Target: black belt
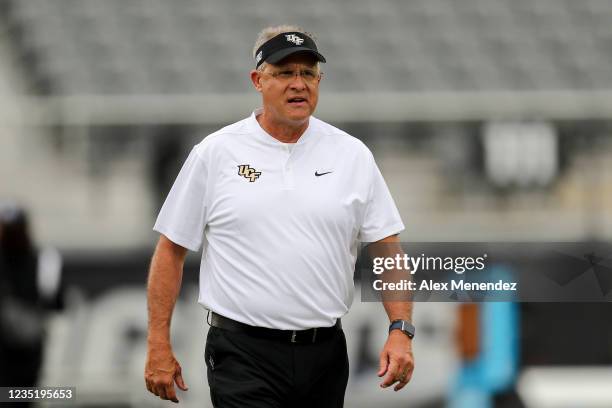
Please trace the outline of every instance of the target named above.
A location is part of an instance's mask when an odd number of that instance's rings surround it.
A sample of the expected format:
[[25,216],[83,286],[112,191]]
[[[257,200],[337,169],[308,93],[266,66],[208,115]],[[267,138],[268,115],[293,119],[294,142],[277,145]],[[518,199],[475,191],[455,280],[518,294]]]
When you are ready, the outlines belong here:
[[315,328],[303,330],[283,330],[252,326],[227,318],[212,311],[210,322],[211,326],[234,332],[243,333],[254,337],[277,340],[285,342],[296,343],[314,343],[331,338],[338,331],[342,329],[341,320],[337,319],[336,324],[331,327]]

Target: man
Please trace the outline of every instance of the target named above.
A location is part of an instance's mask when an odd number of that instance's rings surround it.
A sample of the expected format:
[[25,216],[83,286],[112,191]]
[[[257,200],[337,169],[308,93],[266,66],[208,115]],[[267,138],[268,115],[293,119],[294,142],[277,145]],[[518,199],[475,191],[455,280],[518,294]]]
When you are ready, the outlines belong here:
[[[25,387],[33,387],[38,385],[39,376],[44,356],[44,344],[46,337],[44,328],[47,311],[63,309],[63,292],[61,282],[61,257],[56,250],[48,248],[38,249],[33,241],[29,226],[29,218],[25,209],[12,202],[0,204],[0,359],[2,366],[0,373],[0,386]],[[35,405],[29,402],[2,403],[2,407],[27,407]]]
[[[177,402],[174,381],[182,391],[187,389],[170,345],[170,319],[181,281],[183,261],[187,250],[197,251],[204,240],[200,277],[200,303],[212,313],[205,354],[212,400],[215,407],[342,407],[348,376],[348,359],[340,319],[348,310],[353,297],[353,271],[359,242],[396,242],[403,223],[370,151],[359,140],[311,116],[316,108],[321,77],[319,62],[326,62],[309,34],[294,26],[264,28],[254,47],[255,68],[250,75],[254,87],[262,96],[263,107],[249,117],[211,134],[193,149],[165,201],[154,228],[161,236],[151,263],[148,287],[149,327],[145,378],[148,390],[162,398]],[[383,348],[378,376],[385,376],[380,386],[401,389],[410,379],[413,368],[410,302],[385,302],[385,308],[391,321],[396,321]]]

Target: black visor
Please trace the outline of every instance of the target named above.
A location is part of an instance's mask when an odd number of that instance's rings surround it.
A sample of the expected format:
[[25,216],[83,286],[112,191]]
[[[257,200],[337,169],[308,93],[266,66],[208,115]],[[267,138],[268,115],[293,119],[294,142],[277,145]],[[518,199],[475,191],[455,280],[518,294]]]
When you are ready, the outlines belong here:
[[316,45],[312,39],[304,34],[299,32],[286,32],[273,37],[258,48],[255,59],[257,68],[265,61],[271,64],[275,64],[290,55],[299,52],[308,53],[316,57],[319,62],[326,62],[325,58],[318,52]]

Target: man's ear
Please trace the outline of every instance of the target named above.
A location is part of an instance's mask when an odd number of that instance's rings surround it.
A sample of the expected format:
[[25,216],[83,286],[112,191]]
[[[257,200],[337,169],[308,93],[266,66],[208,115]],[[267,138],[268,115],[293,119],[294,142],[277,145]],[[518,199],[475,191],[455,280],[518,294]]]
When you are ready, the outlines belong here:
[[261,72],[256,70],[252,70],[250,73],[250,78],[253,84],[253,85],[258,92],[262,92],[261,77]]

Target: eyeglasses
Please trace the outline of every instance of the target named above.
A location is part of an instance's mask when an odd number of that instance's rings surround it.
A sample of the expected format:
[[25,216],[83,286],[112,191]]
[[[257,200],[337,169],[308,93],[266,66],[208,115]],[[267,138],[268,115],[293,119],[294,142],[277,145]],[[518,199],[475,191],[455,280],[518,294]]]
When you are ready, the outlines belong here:
[[323,73],[312,69],[303,69],[298,71],[288,70],[283,70],[272,72],[263,72],[282,82],[289,82],[297,76],[301,76],[304,81],[309,84],[313,84],[322,78]]

